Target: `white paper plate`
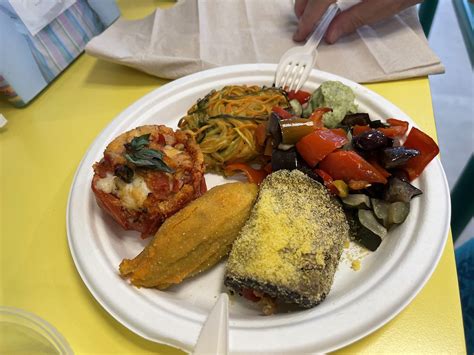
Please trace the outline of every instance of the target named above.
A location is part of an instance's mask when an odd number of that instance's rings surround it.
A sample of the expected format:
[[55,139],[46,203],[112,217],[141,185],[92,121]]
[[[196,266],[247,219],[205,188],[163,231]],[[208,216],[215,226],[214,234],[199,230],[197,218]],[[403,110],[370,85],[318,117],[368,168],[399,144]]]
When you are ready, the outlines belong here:
[[[70,249],[77,268],[84,282],[98,302],[120,323],[144,338],[188,350],[192,350],[206,316],[223,287],[223,263],[209,271],[165,292],[151,289],[136,289],[118,275],[118,266],[122,259],[135,257],[148,242],[140,239],[137,232],[125,232],[98,208],[90,187],[93,163],[101,159],[105,147],[113,138],[130,129],[145,124],[164,124],[176,128],[178,120],[196,100],[212,90],[231,84],[250,84],[271,85],[276,65],[253,64],[225,67],[201,72],[172,82],[152,92],[135,103],[118,116],[95,140],[80,163],[71,188],[67,211],[67,224]],[[449,192],[444,172],[439,160],[435,159],[415,183],[425,193],[412,201],[410,215],[404,224],[391,232],[378,250],[363,259],[361,270],[354,272],[348,263],[340,263],[332,290],[324,302],[312,309],[266,317],[259,315],[258,309],[239,297],[233,298],[230,303],[230,348],[232,352],[328,352],[347,345],[369,334],[390,320],[412,300],[430,277],[441,255],[447,238],[450,216]],[[305,88],[308,92],[316,89],[322,81],[338,80],[354,89],[361,112],[370,112],[372,120],[394,117],[414,122],[398,108],[377,94],[349,80],[324,72],[313,70]],[[217,176],[206,175],[209,188],[225,180]]]

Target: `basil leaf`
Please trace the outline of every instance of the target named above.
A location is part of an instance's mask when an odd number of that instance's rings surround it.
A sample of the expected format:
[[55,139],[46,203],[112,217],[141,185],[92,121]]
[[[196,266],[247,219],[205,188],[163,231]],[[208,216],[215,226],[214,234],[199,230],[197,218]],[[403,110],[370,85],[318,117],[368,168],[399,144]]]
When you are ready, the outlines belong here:
[[125,157],[126,159],[133,164],[138,167],[153,167],[154,165],[153,161],[152,160],[144,159],[139,158],[132,154],[127,154],[126,152]]
[[169,173],[174,173],[174,170],[169,167],[168,166],[164,161],[154,159],[153,161],[155,165],[153,167],[154,171],[155,170],[161,171]]
[[127,151],[137,151],[142,149],[147,146],[148,147],[150,134],[145,134],[145,135],[134,137],[130,143],[125,143],[125,147]]
[[146,148],[144,148],[140,150],[133,153],[136,158],[141,159],[157,159],[162,160],[163,156],[163,152],[152,149]]
[[125,157],[128,161],[138,167],[151,169],[171,173],[175,171],[167,166],[163,159],[163,152],[153,149],[147,148],[149,142],[150,134],[146,134],[141,136],[133,138],[131,142],[124,145],[126,150]]

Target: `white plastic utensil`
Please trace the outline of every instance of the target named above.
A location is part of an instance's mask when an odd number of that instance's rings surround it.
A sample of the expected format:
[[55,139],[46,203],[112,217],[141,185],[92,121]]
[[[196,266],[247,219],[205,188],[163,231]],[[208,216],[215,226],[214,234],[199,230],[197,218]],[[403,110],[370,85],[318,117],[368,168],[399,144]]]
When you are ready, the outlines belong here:
[[228,346],[228,295],[225,293],[221,293],[202,328],[196,345],[193,354],[196,355],[212,354],[219,355],[227,355],[229,347]]
[[275,86],[283,88],[288,87],[289,92],[292,90],[299,91],[308,77],[316,61],[317,53],[317,48],[328,27],[338,10],[338,5],[335,3],[330,5],[304,46],[293,47],[283,54],[278,65],[275,76]]
[[0,128],[4,128],[2,127],[6,126],[7,122],[8,122],[6,118],[1,114],[0,115]]

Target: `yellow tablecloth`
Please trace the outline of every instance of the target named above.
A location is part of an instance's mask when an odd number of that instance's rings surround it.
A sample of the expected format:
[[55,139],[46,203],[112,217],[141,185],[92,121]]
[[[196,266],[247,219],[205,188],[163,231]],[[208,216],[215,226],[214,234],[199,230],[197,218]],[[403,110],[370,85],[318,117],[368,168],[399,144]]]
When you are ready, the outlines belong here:
[[[65,220],[67,198],[75,170],[86,150],[101,130],[119,113],[139,98],[167,82],[128,68],[105,62],[83,55],[43,93],[25,109],[15,109],[5,102],[0,102],[0,111],[9,121],[7,127],[0,131],[0,206],[1,284],[0,305],[13,306],[33,312],[52,324],[63,334],[77,354],[92,353],[180,353],[176,349],[144,340],[115,321],[95,300],[84,285],[76,270],[68,249]],[[342,353],[395,353],[406,352],[465,353],[465,348],[459,295],[452,242],[450,237],[437,269],[427,284],[410,305],[391,321],[376,332],[340,351]],[[431,136],[436,136],[428,78],[421,78],[366,86],[393,102],[408,114]],[[151,12],[157,1],[143,0],[138,2],[119,2],[123,13],[130,17],[139,17]]]

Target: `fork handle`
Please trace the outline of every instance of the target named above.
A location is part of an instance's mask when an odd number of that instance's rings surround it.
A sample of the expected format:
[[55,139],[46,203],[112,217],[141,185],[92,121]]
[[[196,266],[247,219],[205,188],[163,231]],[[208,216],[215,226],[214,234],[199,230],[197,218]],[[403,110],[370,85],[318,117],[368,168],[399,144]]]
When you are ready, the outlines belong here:
[[304,46],[305,49],[309,49],[312,51],[316,49],[323,37],[326,32],[329,25],[335,16],[338,10],[338,5],[335,3],[330,5],[315,28]]

